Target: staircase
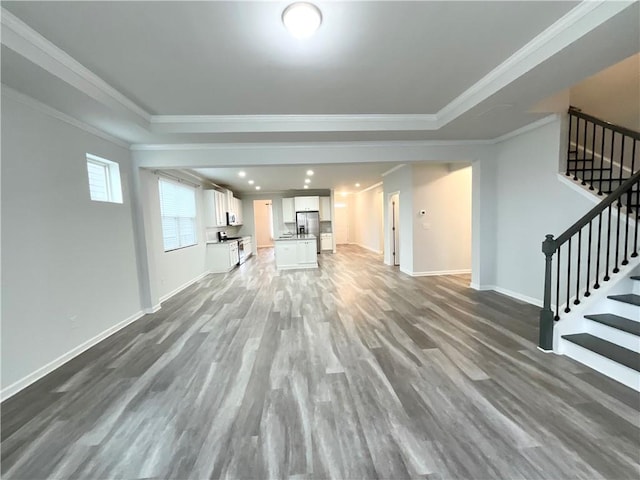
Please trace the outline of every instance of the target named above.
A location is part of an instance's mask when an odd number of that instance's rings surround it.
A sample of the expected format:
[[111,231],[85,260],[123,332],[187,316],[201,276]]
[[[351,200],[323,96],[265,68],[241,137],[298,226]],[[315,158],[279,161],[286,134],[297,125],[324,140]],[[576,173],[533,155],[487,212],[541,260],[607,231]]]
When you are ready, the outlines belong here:
[[569,137],[565,174],[594,194],[603,198],[601,202],[557,238],[547,235],[542,247],[545,258],[544,306],[540,314],[540,349],[566,355],[640,392],[640,261],[638,243],[640,204],[640,133],[614,125],[571,108],[569,112]]

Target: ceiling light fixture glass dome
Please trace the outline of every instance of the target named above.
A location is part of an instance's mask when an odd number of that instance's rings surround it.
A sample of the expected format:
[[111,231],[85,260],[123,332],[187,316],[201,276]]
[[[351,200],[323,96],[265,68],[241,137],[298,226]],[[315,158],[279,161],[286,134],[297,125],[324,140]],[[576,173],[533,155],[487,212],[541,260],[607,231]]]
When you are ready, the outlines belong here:
[[290,5],[283,11],[282,20],[285,26],[293,36],[300,39],[310,37],[320,26],[322,22],[322,15],[318,7],[310,3],[304,2],[298,2]]

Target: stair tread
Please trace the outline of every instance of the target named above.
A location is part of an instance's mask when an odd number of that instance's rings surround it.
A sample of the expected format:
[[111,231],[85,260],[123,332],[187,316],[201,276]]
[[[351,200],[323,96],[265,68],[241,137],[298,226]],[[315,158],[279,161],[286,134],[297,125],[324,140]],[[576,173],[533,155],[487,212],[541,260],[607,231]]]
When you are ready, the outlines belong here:
[[640,372],[640,354],[610,342],[586,333],[581,333],[577,334],[565,335],[562,338],[594,352],[595,353],[610,359],[620,364],[632,369]]
[[586,318],[597,322],[635,335],[640,336],[640,322],[635,321],[627,318],[612,314],[595,314],[591,315],[585,315]]
[[640,280],[640,276],[631,276],[630,278],[633,280]]
[[619,295],[612,295],[607,297],[607,298],[625,303],[631,304],[633,305],[640,306],[640,295],[634,294],[623,294]]

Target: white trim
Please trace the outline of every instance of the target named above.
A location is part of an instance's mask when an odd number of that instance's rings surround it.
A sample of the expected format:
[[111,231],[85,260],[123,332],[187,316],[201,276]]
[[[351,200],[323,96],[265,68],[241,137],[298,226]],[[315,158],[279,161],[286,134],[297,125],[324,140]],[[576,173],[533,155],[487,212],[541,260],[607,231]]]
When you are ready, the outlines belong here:
[[481,285],[473,282],[469,284],[470,288],[474,289],[478,291],[491,291],[496,289],[495,285]]
[[434,276],[458,275],[463,274],[470,274],[472,270],[468,269],[461,269],[459,270],[449,270],[437,271],[419,272],[415,272],[407,273],[413,277]]
[[383,182],[381,181],[362,190],[354,193],[359,194],[366,192],[375,188],[383,185]]
[[148,129],[151,115],[138,105],[81,64],[72,57],[4,8],[0,8],[0,19],[2,26],[2,44],[9,48],[48,72],[56,76],[80,91],[103,104],[121,111],[125,111],[139,124]]
[[[391,168],[380,175],[383,177],[384,177],[406,166],[406,164],[401,164]],[[400,192],[395,192],[398,193]]]
[[0,400],[4,401],[48,374],[108,337],[112,335],[145,315],[144,311],[140,311],[107,329],[52,361],[26,376],[3,389],[0,393]]
[[503,287],[494,286],[493,291],[509,296],[516,299],[542,308],[543,304],[542,300],[537,299],[526,295],[524,295],[514,291],[502,288]]
[[180,286],[168,293],[164,295],[159,298],[160,304],[177,294],[181,291],[192,285],[211,273],[210,271],[206,271],[189,281]]
[[347,131],[427,131],[439,129],[436,115],[430,114],[347,114],[317,115],[307,114],[305,115],[153,115],[150,120],[150,131],[154,133],[243,133],[266,132],[324,132]]
[[130,148],[130,144],[121,139],[115,137],[99,129],[72,117],[49,106],[2,83],[1,87],[2,95],[35,109],[45,114],[91,134],[113,143],[124,148]]
[[525,133],[536,129],[560,119],[560,114],[552,114],[545,117],[535,121],[517,129],[502,135],[491,140],[491,142],[495,144],[500,143]]
[[565,15],[551,25],[464,92],[444,107],[436,114],[440,128],[446,125],[537,66],[632,4],[634,0],[614,1],[597,0],[599,1],[583,1]]
[[148,307],[144,309],[144,312],[147,314],[151,314],[155,313],[161,309],[161,305],[159,302],[158,304],[153,306],[154,307]]

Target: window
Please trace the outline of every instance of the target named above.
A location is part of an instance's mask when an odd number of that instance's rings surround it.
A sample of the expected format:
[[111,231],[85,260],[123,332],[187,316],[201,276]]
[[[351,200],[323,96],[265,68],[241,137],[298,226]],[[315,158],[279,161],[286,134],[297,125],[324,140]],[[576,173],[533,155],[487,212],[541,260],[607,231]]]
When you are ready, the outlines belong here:
[[196,221],[195,188],[188,186],[165,180],[161,178],[159,181],[159,190],[164,252],[180,248],[194,245],[197,243],[196,236]]
[[87,169],[90,194],[91,200],[95,201],[117,203],[123,203],[119,166],[117,163],[90,154],[86,154]]

